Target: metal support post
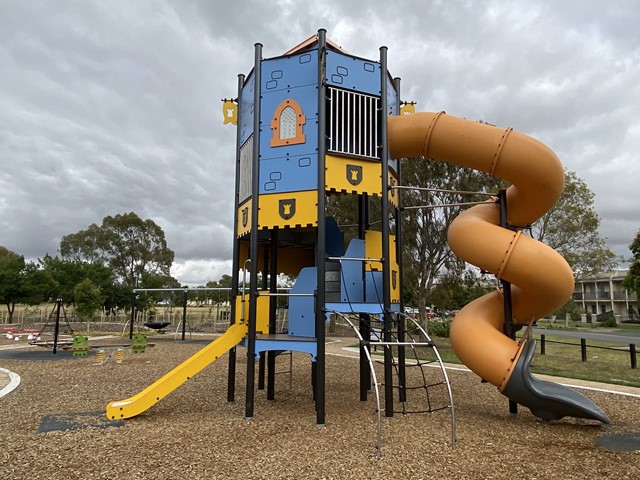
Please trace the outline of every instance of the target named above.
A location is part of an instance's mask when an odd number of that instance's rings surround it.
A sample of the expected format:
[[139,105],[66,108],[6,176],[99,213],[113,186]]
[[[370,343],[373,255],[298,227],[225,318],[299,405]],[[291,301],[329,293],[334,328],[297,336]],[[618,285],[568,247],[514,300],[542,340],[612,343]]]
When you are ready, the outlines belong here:
[[60,310],[61,310],[62,301],[61,297],[56,300],[56,319],[54,329],[53,350],[53,354],[57,354],[57,347],[59,335]]
[[[504,318],[503,333],[510,338],[515,340],[515,329],[513,323],[512,298],[511,293],[511,283],[500,278],[503,293],[504,311]],[[504,228],[511,229],[508,219],[506,189],[500,189],[498,193],[498,198],[500,213],[500,226]],[[518,404],[514,401],[510,399],[509,402],[509,411],[511,415],[517,415],[518,409]]]
[[182,336],[182,340],[184,341],[186,337],[186,330],[187,314],[188,294],[188,290],[186,287],[183,292],[183,307]]

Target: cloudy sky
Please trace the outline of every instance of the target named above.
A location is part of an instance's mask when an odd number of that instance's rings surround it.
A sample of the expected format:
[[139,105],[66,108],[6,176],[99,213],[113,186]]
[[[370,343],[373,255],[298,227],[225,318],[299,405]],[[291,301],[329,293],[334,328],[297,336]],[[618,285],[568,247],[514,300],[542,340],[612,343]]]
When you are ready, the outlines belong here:
[[233,1],[126,0],[42,1],[0,0],[0,244],[30,259],[57,254],[61,236],[101,223],[103,216],[132,211],[161,225],[176,256],[172,274],[185,284],[202,284],[231,271],[235,129],[222,123],[221,99],[237,94],[237,75],[251,71],[256,41],[263,44],[264,57],[277,56],[324,27],[329,38],[354,55],[377,60],[380,45],[387,46],[391,74],[402,78],[403,100],[417,101],[419,110],[444,110],[451,114],[511,127],[544,141],[596,193],[596,208],[602,219],[600,232],[614,252],[629,257],[628,247],[640,226],[640,4],[635,0],[573,0],[509,1],[417,0]]

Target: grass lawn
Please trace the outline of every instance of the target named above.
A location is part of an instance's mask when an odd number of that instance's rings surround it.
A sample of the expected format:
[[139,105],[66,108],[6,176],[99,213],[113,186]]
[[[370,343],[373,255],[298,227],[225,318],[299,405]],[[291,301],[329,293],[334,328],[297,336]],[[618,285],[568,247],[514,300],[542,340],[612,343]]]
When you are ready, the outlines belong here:
[[[563,337],[555,337],[550,333],[546,333],[545,355],[540,355],[540,345],[539,336],[533,335],[538,342],[535,356],[530,370],[535,373],[594,381],[606,383],[640,387],[640,369],[631,369],[629,346],[608,344],[591,340],[587,341],[587,362],[582,362],[581,357],[580,340]],[[461,363],[451,348],[449,338],[434,337],[433,340],[443,361],[447,363]],[[435,360],[432,349],[424,348],[418,352],[419,358],[427,360]],[[413,357],[407,348],[407,360]]]

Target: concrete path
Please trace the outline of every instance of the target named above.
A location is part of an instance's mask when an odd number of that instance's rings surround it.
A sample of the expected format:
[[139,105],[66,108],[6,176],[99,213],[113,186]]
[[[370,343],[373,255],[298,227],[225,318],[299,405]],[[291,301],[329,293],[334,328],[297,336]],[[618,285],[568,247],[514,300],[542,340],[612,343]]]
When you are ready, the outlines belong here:
[[[544,380],[562,384],[573,388],[597,391],[640,398],[640,388],[621,385],[608,384],[577,379],[559,377],[555,377],[539,374],[534,374],[537,378]],[[358,348],[352,346],[357,343],[357,339],[353,338],[331,338],[327,337],[326,352],[329,355],[338,355],[358,358],[359,353]],[[445,364],[446,370],[454,370],[472,372],[467,367],[461,364]],[[440,368],[433,363],[431,366],[435,368]]]
[[20,376],[14,372],[0,367],[0,398],[1,398],[13,391],[20,383]]

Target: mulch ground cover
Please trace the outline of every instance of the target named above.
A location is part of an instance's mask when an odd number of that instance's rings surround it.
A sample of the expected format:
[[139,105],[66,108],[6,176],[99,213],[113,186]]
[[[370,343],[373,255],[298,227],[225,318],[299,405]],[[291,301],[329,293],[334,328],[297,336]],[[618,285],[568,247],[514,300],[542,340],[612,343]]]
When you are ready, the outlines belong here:
[[[636,440],[640,431],[640,398],[590,391],[582,392],[599,404],[612,421],[608,427],[593,421],[567,418],[546,425],[522,407],[516,417],[509,416],[507,399],[472,373],[450,370],[457,419],[457,447],[451,448],[451,417],[448,409],[426,414],[397,415],[383,420],[381,457],[375,456],[376,414],[373,394],[366,403],[359,400],[358,359],[328,354],[326,381],[326,426],[317,427],[310,383],[309,355],[294,353],[290,388],[288,372],[277,376],[276,401],[266,401],[266,391],[256,391],[254,419],[245,421],[245,349],[238,348],[236,401],[226,402],[228,361],[226,354],[142,415],[113,424],[100,417],[107,403],[134,395],[203,347],[201,342],[174,342],[172,337],[157,341],[156,346],[137,356],[126,350],[121,364],[112,355],[98,366],[94,354],[78,358],[66,356],[51,360],[0,357],[0,366],[21,375],[20,387],[0,399],[0,479],[218,479],[428,479],[513,479],[640,478],[640,450],[611,448],[610,438]],[[280,368],[288,369],[288,358],[280,358]],[[444,401],[442,393],[435,392],[432,401]],[[421,392],[411,394],[418,403],[422,401]],[[3,338],[0,346],[10,344]]]

